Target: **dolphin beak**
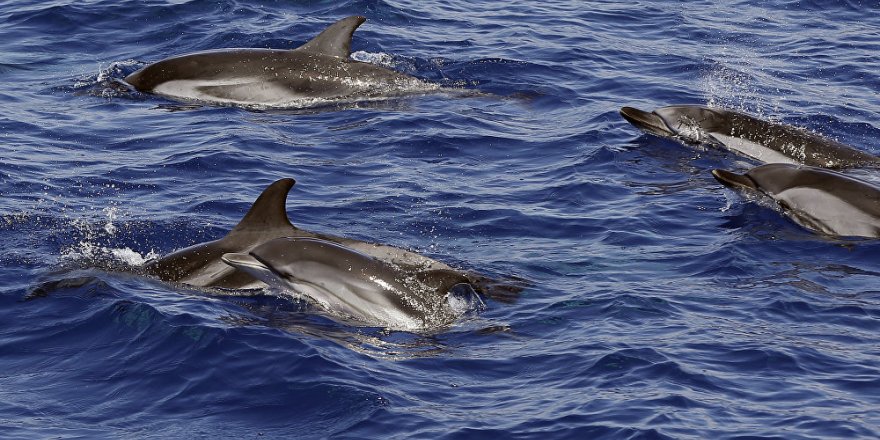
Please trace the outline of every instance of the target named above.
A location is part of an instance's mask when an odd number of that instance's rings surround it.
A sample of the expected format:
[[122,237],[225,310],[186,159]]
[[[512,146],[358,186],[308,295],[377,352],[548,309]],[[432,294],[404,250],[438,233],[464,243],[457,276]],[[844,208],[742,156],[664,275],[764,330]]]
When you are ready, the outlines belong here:
[[675,134],[660,117],[652,112],[647,112],[631,107],[622,107],[620,111],[621,116],[634,126],[648,133],[663,136],[673,136]]
[[713,176],[722,184],[730,188],[737,189],[757,190],[757,186],[753,180],[746,175],[740,175],[729,171],[718,169],[712,171]]

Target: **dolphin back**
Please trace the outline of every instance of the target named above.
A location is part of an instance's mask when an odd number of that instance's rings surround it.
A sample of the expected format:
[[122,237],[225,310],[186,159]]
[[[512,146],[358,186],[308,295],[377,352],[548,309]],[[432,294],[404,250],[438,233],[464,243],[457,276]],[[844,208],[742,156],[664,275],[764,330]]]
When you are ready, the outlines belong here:
[[833,169],[872,166],[880,166],[880,158],[806,129],[786,124],[768,121],[741,113],[728,111],[727,136],[741,138],[780,153],[785,156],[792,158],[795,162],[809,166]]

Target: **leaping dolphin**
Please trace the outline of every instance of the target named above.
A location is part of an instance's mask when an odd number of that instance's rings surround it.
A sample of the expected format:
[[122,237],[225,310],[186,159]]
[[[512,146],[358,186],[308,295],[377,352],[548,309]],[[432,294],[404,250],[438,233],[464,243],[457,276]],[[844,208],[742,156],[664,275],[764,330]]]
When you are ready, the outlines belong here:
[[149,65],[127,76],[125,81],[139,91],[156,94],[179,100],[251,107],[302,108],[342,102],[429,92],[441,88],[437,85],[372,64],[350,59],[351,38],[354,32],[366,19],[360,16],[351,16],[334,23],[310,41],[293,50],[242,48],[213,50],[172,57]]
[[221,258],[224,262],[274,287],[291,291],[315,303],[336,317],[362,324],[375,325],[402,330],[426,329],[448,324],[474,304],[480,304],[479,297],[474,293],[469,302],[460,302],[460,298],[454,297],[452,289],[456,284],[469,282],[466,278],[452,271],[420,271],[414,274],[355,250],[330,241],[311,238],[287,237],[268,241],[246,253],[227,253]]
[[250,273],[236,269],[222,261],[223,254],[233,253],[248,253],[259,246],[275,239],[286,237],[320,239],[340,245],[412,274],[423,277],[423,282],[438,286],[453,280],[457,283],[468,283],[481,292],[489,294],[502,301],[509,300],[521,289],[515,285],[506,285],[469,271],[459,271],[444,263],[402,248],[302,230],[291,224],[286,212],[286,197],[296,181],[288,178],[278,180],[267,187],[256,200],[242,220],[224,237],[218,240],[199,244],[174,252],[162,258],[147,262],[142,269],[145,274],[167,281],[198,287],[234,289],[255,289],[267,287],[264,282]]
[[661,108],[648,112],[630,107],[623,107],[619,113],[631,124],[651,134],[678,139],[687,143],[718,143],[733,151],[765,163],[788,163],[830,168],[880,167],[880,158],[803,129],[784,124],[765,121],[749,115],[729,110],[693,105],[675,105]]
[[741,175],[718,169],[712,171],[714,177],[725,186],[764,195],[775,201],[787,217],[808,230],[831,236],[852,236],[880,238],[880,187],[859,179],[825,169],[787,164],[769,164],[754,168]]

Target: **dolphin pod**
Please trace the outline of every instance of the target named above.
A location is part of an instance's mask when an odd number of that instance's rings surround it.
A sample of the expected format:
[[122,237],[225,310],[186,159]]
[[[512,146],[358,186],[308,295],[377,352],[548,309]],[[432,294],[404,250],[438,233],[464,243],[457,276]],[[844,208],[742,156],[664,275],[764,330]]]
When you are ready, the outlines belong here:
[[880,158],[803,129],[784,124],[765,121],[749,115],[729,110],[693,105],[676,105],[664,107],[648,112],[630,107],[623,107],[619,113],[631,124],[651,134],[678,139],[690,143],[718,143],[735,152],[752,158],[764,163],[792,163],[827,168],[880,167]]
[[[271,287],[292,292],[318,305],[339,319],[396,329],[415,330],[447,325],[475,302],[481,304],[479,296],[457,297],[455,287],[466,284],[473,295],[500,288],[515,294],[521,289],[515,285],[504,285],[474,273],[459,271],[441,262],[401,248],[299,229],[286,216],[286,198],[295,180],[282,179],[268,185],[244,217],[224,238],[186,248],[146,263],[142,272],[164,281],[205,288],[252,289]],[[630,107],[621,107],[620,114],[630,123],[648,133],[691,143],[720,144],[732,151],[765,163],[742,174],[715,169],[712,175],[724,185],[772,199],[789,219],[809,230],[825,235],[880,238],[880,187],[826,168],[880,167],[880,158],[800,128],[759,119],[736,111],[693,105],[674,105],[648,112]],[[150,64],[124,78],[136,90],[179,100],[243,106],[304,107],[350,100],[375,99],[439,90],[439,86],[408,75],[350,59],[351,36],[366,18],[354,15],[337,21],[307,43],[291,50],[245,48],[213,50],[172,57]]]
[[338,21],[305,44],[293,50],[242,48],[213,50],[171,57],[151,64],[127,76],[125,81],[139,91],[188,102],[202,102],[225,105],[296,108],[311,107],[334,102],[383,98],[438,90],[440,86],[372,64],[350,59],[351,38],[354,32],[366,19],[360,16],[351,16]]
[[287,237],[271,240],[256,247],[248,253],[226,253],[221,259],[231,266],[267,283],[268,285],[302,295],[337,317],[368,325],[380,325],[388,328],[412,330],[434,327],[447,324],[473,305],[482,303],[474,291],[469,301],[463,302],[453,294],[453,286],[468,283],[465,277],[447,274],[438,278],[437,273],[407,272],[394,265],[333,242],[312,238]]
[[822,234],[834,236],[852,236],[880,238],[880,186],[827,169],[787,164],[767,164],[752,169],[743,174],[717,169],[712,172],[713,176],[725,186],[765,196],[776,202],[783,214],[806,229]]

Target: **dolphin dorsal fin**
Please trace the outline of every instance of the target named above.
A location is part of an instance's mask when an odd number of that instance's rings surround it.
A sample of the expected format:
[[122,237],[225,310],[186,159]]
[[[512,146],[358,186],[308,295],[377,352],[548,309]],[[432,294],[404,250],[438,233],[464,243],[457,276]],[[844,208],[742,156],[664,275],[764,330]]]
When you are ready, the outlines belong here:
[[267,187],[255,201],[248,212],[243,218],[230,232],[227,237],[243,232],[254,231],[263,231],[276,228],[294,228],[288,218],[286,211],[286,199],[289,192],[295,183],[295,179],[285,178],[276,181]]
[[328,27],[321,33],[305,44],[294,50],[298,50],[343,58],[348,58],[350,54],[350,48],[353,32],[367,19],[362,16],[351,16],[340,20]]

